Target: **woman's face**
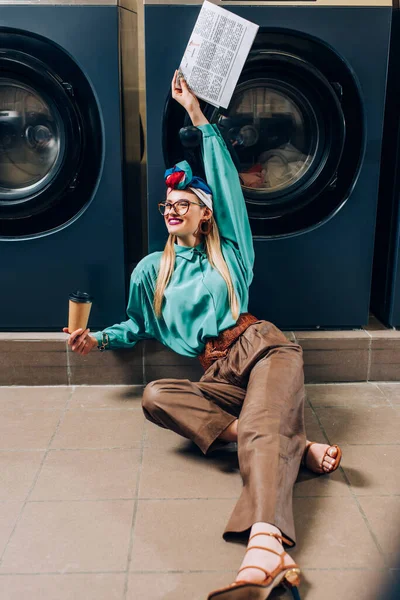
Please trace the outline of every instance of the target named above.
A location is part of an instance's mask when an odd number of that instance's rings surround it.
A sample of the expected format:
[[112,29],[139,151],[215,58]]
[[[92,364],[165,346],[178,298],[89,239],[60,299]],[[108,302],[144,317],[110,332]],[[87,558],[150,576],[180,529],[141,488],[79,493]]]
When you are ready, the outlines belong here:
[[[178,237],[186,238],[195,234],[199,227],[200,221],[210,217],[212,211],[204,205],[200,205],[201,201],[194,193],[183,190],[172,190],[166,197],[165,203],[174,205],[174,207],[164,214],[165,223],[169,233]],[[186,201],[190,202],[188,210],[185,214],[179,214],[179,206],[173,203],[180,201]]]

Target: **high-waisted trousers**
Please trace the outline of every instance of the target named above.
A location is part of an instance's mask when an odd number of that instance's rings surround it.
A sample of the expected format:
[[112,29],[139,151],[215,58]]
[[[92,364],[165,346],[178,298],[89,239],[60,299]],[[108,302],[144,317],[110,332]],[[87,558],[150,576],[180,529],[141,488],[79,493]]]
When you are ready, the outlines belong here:
[[226,356],[215,361],[205,372],[199,382],[175,379],[164,379],[153,381],[146,386],[143,397],[143,410],[146,418],[159,426],[169,429],[194,442],[204,454],[222,445],[218,437],[238,417],[238,457],[240,472],[243,482],[243,489],[223,534],[224,539],[246,536],[255,522],[265,522],[277,526],[286,538],[295,543],[295,533],[292,505],[293,486],[297,477],[306,441],[304,422],[304,383],[302,349],[299,345],[288,341],[281,331],[270,322],[258,321],[246,329],[230,348]]

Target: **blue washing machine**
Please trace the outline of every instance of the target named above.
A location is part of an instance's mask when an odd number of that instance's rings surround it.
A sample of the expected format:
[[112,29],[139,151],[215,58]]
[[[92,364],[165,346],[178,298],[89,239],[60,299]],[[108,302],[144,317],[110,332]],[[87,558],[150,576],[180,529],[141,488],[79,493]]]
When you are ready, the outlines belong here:
[[[210,121],[218,125],[228,144],[240,175],[254,239],[256,255],[254,280],[250,292],[250,310],[259,317],[270,320],[285,329],[342,328],[360,327],[368,322],[374,236],[392,3],[388,0],[372,2],[321,0],[310,2],[237,2],[230,0],[216,3],[261,26],[227,110],[203,103],[203,109]],[[148,179],[148,214],[150,251],[161,249],[165,242],[164,224],[157,213],[157,202],[164,196],[163,169],[194,153],[181,145],[179,130],[189,124],[186,113],[168,94],[172,73],[179,64],[200,9],[200,2],[156,3],[150,0],[145,5]]]
[[387,93],[380,179],[375,248],[371,301],[371,310],[385,324],[394,327],[400,327],[400,173],[400,108],[399,104],[400,92],[400,14],[399,1],[395,0],[393,12]]
[[0,330],[60,330],[67,322],[69,292],[79,289],[94,296],[89,326],[99,328],[124,319],[128,271],[142,255],[140,196],[138,192],[140,152],[137,66],[137,14],[128,0],[120,7],[117,1],[102,2],[100,7],[83,0],[80,4],[68,5],[61,1],[41,6],[16,2],[0,7],[0,251],[1,261]]

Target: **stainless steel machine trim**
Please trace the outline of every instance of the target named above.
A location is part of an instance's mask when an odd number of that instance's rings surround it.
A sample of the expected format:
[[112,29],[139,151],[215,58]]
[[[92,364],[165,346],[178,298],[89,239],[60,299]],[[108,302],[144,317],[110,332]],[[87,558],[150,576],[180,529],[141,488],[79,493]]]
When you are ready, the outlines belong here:
[[[208,0],[213,3],[222,6],[236,6],[240,5],[247,6],[302,6],[357,7],[377,7],[392,6],[392,0],[302,0],[298,1],[294,0],[265,0],[261,1],[253,0]],[[170,1],[164,0],[143,0],[145,5],[201,5],[204,0],[174,0]]]

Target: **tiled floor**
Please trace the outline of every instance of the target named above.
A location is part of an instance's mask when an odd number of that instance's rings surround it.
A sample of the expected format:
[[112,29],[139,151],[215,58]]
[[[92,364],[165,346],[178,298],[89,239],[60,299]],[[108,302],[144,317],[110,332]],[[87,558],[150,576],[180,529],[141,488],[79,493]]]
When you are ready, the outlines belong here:
[[[4,387],[0,390],[0,600],[205,600],[209,591],[233,580],[240,563],[244,547],[223,541],[220,535],[241,488],[236,452],[232,448],[207,457],[187,441],[144,420],[140,404],[141,387]],[[301,471],[294,495],[298,545],[293,555],[303,569],[302,600],[369,600],[388,597],[380,586],[382,581],[400,579],[396,554],[400,520],[399,444],[400,440],[400,384],[366,384],[309,385],[306,418],[309,439],[341,443],[344,452],[343,467],[333,475],[320,477]],[[270,598],[289,598],[288,592],[276,591]]]

